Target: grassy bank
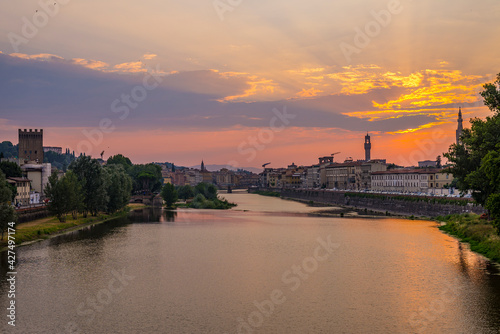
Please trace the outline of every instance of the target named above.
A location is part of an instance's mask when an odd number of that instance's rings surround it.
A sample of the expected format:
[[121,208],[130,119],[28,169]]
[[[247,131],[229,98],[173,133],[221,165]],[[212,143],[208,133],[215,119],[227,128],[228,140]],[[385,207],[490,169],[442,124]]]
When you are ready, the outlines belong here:
[[[141,204],[134,205],[131,205],[121,211],[111,214],[106,214],[102,213],[95,217],[89,216],[85,218],[80,214],[77,219],[73,219],[69,214],[65,222],[61,222],[54,216],[39,219],[29,222],[17,224],[15,237],[16,245],[18,246],[24,243],[36,240],[45,239],[49,238],[51,236],[75,230],[87,226],[103,222],[108,220],[127,215],[130,210],[145,206]],[[0,250],[3,250],[7,244],[7,233],[5,233],[3,238],[0,242]]]
[[440,229],[454,236],[458,237],[461,241],[469,243],[471,250],[481,254],[496,262],[500,262],[500,237],[496,228],[487,221],[479,218],[479,215],[471,214],[458,214],[435,218],[440,222],[446,223],[446,225],[441,226]]

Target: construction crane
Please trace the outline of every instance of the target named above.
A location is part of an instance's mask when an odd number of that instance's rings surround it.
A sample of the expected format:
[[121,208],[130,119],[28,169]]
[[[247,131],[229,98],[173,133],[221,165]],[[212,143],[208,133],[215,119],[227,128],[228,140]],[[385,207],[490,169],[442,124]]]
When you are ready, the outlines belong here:
[[261,166],[264,168],[266,168],[264,167],[270,164],[270,163],[271,162],[267,163],[266,163]]
[[332,157],[337,154],[342,153],[340,152],[336,152],[331,154]]

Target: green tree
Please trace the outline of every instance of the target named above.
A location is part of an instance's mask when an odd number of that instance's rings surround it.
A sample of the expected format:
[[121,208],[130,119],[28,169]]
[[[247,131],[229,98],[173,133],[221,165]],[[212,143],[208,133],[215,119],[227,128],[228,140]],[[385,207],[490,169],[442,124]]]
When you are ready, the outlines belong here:
[[68,194],[65,200],[67,204],[68,208],[68,212],[71,212],[73,219],[77,219],[78,213],[83,210],[83,201],[84,197],[83,195],[82,186],[75,173],[71,171],[67,171],[63,178],[63,182],[65,183],[65,192]]
[[172,208],[176,201],[177,201],[178,197],[177,191],[176,191],[174,186],[170,183],[166,183],[163,187],[161,191],[161,195],[166,204],[167,208]]
[[89,212],[94,216],[95,216],[99,213],[97,212],[106,210],[106,206],[109,199],[106,189],[107,189],[107,181],[102,167],[96,159],[92,159],[88,156],[81,156],[71,163],[69,167],[76,175],[82,187],[83,195],[83,208],[82,210],[85,218]]
[[218,193],[217,188],[212,184],[202,182],[195,186],[195,190],[196,194],[202,194],[205,198],[209,200],[213,200],[217,199]]
[[[493,201],[488,199],[493,195],[500,192],[498,181],[500,180],[500,135],[500,73],[495,82],[483,85],[484,89],[481,93],[485,104],[494,113],[484,120],[477,118],[470,120],[471,128],[463,130],[459,143],[451,145],[448,152],[444,154],[451,164],[449,171],[453,174],[457,181],[457,187],[462,191],[472,190],[472,196],[479,204],[484,205]],[[493,203],[488,206],[492,207]]]
[[9,141],[4,141],[0,143],[0,152],[2,152],[4,156],[4,158],[13,158],[18,157],[18,145],[14,145]]
[[179,186],[177,190],[178,194],[180,198],[186,200],[195,196],[195,193],[193,187],[189,185],[185,185],[183,186]]
[[71,162],[75,160],[74,154],[70,154],[68,150],[63,154],[61,154],[51,151],[45,152],[44,155],[44,162],[47,163],[51,163],[51,165],[61,170],[66,171]]
[[44,190],[45,196],[49,199],[49,203],[48,208],[50,213],[54,215],[63,223],[66,219],[66,214],[70,211],[69,206],[66,200],[68,194],[66,184],[64,184],[63,180],[59,180],[57,173],[51,173],[53,174],[49,177],[49,181]]
[[128,157],[126,157],[121,154],[118,154],[108,158],[107,162],[107,166],[112,165],[121,165],[126,172],[132,165],[133,165],[131,161]]
[[3,241],[4,233],[8,227],[10,222],[17,222],[17,216],[14,209],[11,204],[12,197],[12,193],[6,181],[5,175],[0,171],[0,230]]
[[441,168],[442,166],[442,162],[441,155],[438,155],[436,158],[436,166],[437,168]]
[[4,173],[6,178],[13,177],[22,177],[22,171],[18,164],[14,163],[16,162],[2,161],[4,162],[0,162],[0,170]]
[[107,206],[107,213],[113,213],[122,209],[129,203],[132,189],[132,180],[126,172],[121,164],[113,164],[105,166],[104,170],[107,175],[108,182],[107,183],[107,191],[109,199]]
[[155,192],[161,190],[162,180],[161,167],[155,164],[150,163],[143,165],[135,165],[131,166],[127,172],[132,177],[133,181],[133,192]]

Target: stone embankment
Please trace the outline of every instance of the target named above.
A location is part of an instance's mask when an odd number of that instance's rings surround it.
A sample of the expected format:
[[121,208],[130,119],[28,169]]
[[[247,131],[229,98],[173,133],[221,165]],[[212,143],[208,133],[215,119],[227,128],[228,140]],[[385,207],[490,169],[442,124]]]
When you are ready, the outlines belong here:
[[481,214],[485,212],[484,208],[475,204],[472,200],[464,198],[455,198],[428,196],[416,196],[354,192],[305,189],[284,189],[280,190],[263,188],[259,189],[249,189],[249,193],[258,190],[270,190],[280,192],[282,197],[287,198],[297,199],[330,205],[337,205],[361,209],[365,209],[401,215],[434,217],[452,214],[471,213]]

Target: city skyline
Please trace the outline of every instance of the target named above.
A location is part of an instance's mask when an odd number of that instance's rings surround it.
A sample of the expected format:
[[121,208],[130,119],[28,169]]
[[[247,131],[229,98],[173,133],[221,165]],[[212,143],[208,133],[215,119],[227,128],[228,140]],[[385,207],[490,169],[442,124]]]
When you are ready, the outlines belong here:
[[17,128],[44,128],[46,146],[63,146],[98,157],[103,150],[110,155],[122,153],[137,163],[171,161],[187,166],[196,165],[203,158],[217,164],[258,167],[270,160],[275,167],[292,163],[308,165],[321,156],[340,151],[337,162],[349,157],[363,159],[362,139],[369,131],[372,141],[372,157],[386,159],[397,164],[436,158],[454,143],[458,108],[462,107],[465,128],[470,117],[484,117],[489,114],[479,94],[484,83],[493,81],[499,54],[495,42],[495,14],[500,5],[492,0],[474,4],[464,1],[450,2],[371,1],[324,3],[282,2],[242,2],[228,9],[216,1],[199,5],[188,1],[176,4],[166,3],[144,6],[137,3],[110,1],[104,4],[93,1],[82,3],[64,1],[42,6],[37,2],[0,4],[1,11],[11,13],[0,24],[0,67],[2,74],[0,125],[3,140],[16,142]]

